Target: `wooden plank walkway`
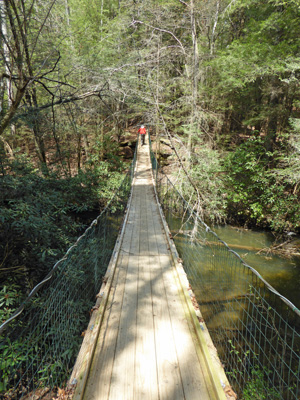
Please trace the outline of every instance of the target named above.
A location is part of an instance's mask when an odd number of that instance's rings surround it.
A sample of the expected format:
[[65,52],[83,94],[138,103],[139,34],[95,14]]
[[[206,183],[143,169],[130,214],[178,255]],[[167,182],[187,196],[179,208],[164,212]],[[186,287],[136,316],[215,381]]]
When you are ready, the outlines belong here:
[[170,252],[170,245],[167,239],[157,203],[153,187],[148,145],[139,146],[137,164],[130,207],[115,269],[105,307],[102,311],[101,325],[90,367],[86,363],[82,375],[87,374],[86,387],[78,389],[75,397],[87,400],[126,400],[141,399],[145,400],[220,399],[226,398],[218,378],[212,371],[214,367],[206,360],[193,324]]

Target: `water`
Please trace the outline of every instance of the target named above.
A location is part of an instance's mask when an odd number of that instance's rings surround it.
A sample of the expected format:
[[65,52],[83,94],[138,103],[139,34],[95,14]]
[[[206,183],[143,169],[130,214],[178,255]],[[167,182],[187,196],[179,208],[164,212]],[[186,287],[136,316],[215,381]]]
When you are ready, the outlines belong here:
[[[241,229],[227,225],[225,226],[216,226],[212,227],[213,231],[217,234],[220,239],[227,243],[230,248],[240,255],[245,262],[254,269],[271,285],[282,295],[292,302],[298,308],[300,308],[300,257],[287,258],[267,253],[261,249],[268,249],[274,242],[274,237],[270,232]],[[175,243],[184,260],[187,258],[194,258],[193,264],[195,269],[201,268],[202,272],[209,269],[206,253],[210,253],[209,249],[205,250],[205,246],[197,255],[193,255],[195,248],[190,244],[189,240],[177,231],[182,229],[181,220],[169,213],[167,219],[171,230],[175,238]],[[229,280],[228,287],[223,287],[222,290],[233,291],[240,291],[239,284],[240,284],[238,276],[230,278],[230,263],[233,261],[229,261],[228,267],[228,276],[225,281]],[[197,279],[203,280],[203,275],[196,272],[191,278],[196,291],[198,286]],[[225,258],[220,258],[220,268],[224,267]],[[184,229],[193,229],[193,224],[186,224]],[[207,298],[211,295],[215,295],[211,289],[208,294],[206,293]],[[220,281],[217,285],[224,285],[224,281]],[[201,258],[201,264],[197,263]],[[199,285],[201,288],[201,281]]]
[[[188,219],[184,221],[173,217],[172,213],[167,213],[167,220],[180,256],[183,260],[186,273],[199,305],[205,323],[232,385],[240,398],[242,398],[244,390],[253,388],[256,383],[253,371],[259,371],[261,387],[259,393],[259,398],[294,400],[298,399],[299,379],[299,347],[300,343],[298,315],[263,284],[259,278],[248,268],[202,224],[198,225],[196,238],[193,234],[193,223]],[[273,243],[273,237],[269,233],[237,229],[229,226],[213,228],[218,237],[227,243],[247,264],[256,269],[263,278],[279,292],[299,308],[300,304],[299,288],[300,278],[299,260],[267,255],[259,250],[268,248]],[[269,396],[271,390],[274,395]]]
[[[270,233],[239,229],[228,226],[212,227],[217,236],[191,214],[180,198],[174,200],[172,196],[164,196],[165,216],[184,266],[187,276],[200,308],[201,313],[224,368],[230,378],[231,384],[241,399],[245,390],[253,389],[258,382],[252,371],[261,373],[259,380],[261,387],[257,393],[260,398],[294,400],[299,399],[299,354],[300,338],[299,334],[300,320],[297,313],[268,288],[251,269],[255,269],[264,279],[298,308],[300,308],[300,259],[296,258],[288,259],[259,251],[269,248],[274,240]],[[223,241],[243,259],[244,263],[225,246],[218,238]]]
[[215,227],[213,229],[221,239],[225,241],[228,245],[242,257],[246,263],[257,270],[265,280],[271,284],[277,291],[288,299],[298,308],[300,308],[300,257],[287,258],[274,255],[268,255],[264,252],[259,253],[259,249],[267,248],[273,243],[274,239],[272,233],[261,231],[246,230],[225,226]]

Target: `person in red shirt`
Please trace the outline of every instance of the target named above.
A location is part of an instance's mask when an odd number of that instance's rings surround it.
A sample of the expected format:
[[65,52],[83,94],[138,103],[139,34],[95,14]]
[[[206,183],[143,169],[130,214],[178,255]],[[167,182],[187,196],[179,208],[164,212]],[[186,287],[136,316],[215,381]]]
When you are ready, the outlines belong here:
[[145,129],[144,125],[141,125],[141,126],[138,131],[139,135],[140,133],[141,139],[141,144],[144,145],[145,143],[146,127]]

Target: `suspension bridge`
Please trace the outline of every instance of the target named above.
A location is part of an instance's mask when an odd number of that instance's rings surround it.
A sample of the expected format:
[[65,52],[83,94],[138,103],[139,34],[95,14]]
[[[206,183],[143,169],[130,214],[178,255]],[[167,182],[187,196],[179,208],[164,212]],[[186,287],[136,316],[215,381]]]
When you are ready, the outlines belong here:
[[[34,290],[13,316],[0,327],[0,399],[95,399],[236,399],[236,391],[240,398],[255,398],[299,400],[300,362],[299,310],[266,282],[216,235],[189,207],[173,185],[160,170],[149,145],[138,147],[131,167],[121,186],[108,206]],[[196,234],[190,238],[191,228]],[[171,234],[179,250],[178,254]],[[88,309],[92,316],[87,319]]]
[[170,248],[171,244],[168,240],[153,188],[151,166],[148,146],[139,147],[137,163],[128,213],[125,220],[116,264],[110,268],[107,278],[108,291],[106,295],[108,299],[103,311],[103,319],[90,370],[84,364],[76,375],[79,382],[88,374],[85,385],[75,391],[75,398],[82,398],[81,391],[84,399],[171,399],[226,399],[221,383],[226,381],[225,375],[219,378],[217,369],[209,358],[208,349],[205,339],[195,328],[176,270]]

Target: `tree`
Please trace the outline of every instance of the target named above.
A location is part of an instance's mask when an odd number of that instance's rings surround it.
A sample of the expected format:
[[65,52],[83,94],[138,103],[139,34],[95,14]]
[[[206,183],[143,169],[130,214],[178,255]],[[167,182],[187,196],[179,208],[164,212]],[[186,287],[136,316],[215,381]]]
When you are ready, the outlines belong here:
[[[299,28],[299,8],[295,2],[287,2],[270,1],[266,3],[257,0],[249,2],[236,1],[227,14],[223,16],[223,28],[221,45],[218,49],[217,57],[210,63],[216,73],[212,77],[211,83],[215,98],[215,93],[219,93],[219,101],[215,102],[225,113],[224,127],[228,127],[226,131],[239,129],[246,132],[248,126],[253,126],[267,135],[267,145],[269,150],[273,150],[279,136],[288,127],[288,120],[291,115],[294,101],[298,99],[297,80],[299,68],[298,54],[299,42],[296,32]],[[226,23],[229,15],[231,24]]]
[[[1,54],[4,66],[4,70],[2,73],[2,79],[4,78],[9,82],[8,87],[7,105],[4,109],[0,126],[0,136],[12,121],[23,99],[24,99],[28,108],[37,107],[38,103],[37,96],[37,84],[46,87],[44,82],[49,74],[54,70],[59,60],[59,54],[50,53],[44,57],[37,54],[40,35],[45,27],[50,12],[54,5],[56,0],[52,1],[47,7],[39,25],[37,23],[37,19],[32,17],[37,10],[39,5],[36,1],[29,5],[23,1],[10,0],[2,0],[2,14],[1,34],[3,45],[1,50]],[[45,152],[43,140],[38,125],[38,119],[35,119],[33,126],[34,135],[40,160],[45,163]],[[6,28],[6,20],[9,31]]]

